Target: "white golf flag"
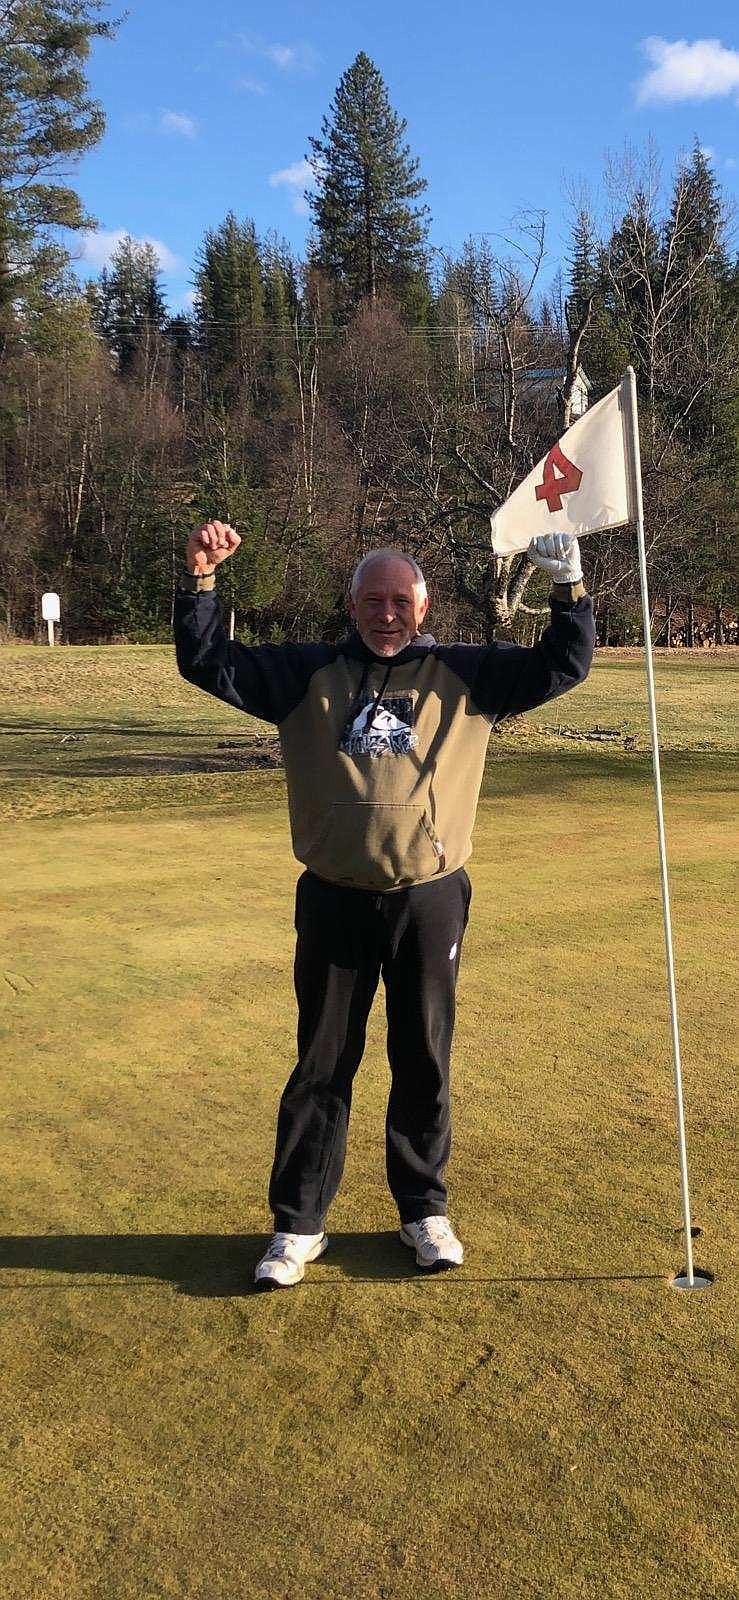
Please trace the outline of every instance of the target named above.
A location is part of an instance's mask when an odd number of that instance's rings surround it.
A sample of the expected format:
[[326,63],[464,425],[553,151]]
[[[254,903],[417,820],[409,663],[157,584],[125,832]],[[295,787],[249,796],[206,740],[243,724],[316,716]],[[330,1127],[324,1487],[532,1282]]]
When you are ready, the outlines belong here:
[[635,516],[629,485],[627,438],[629,407],[627,379],[579,417],[491,518],[491,543],[496,553],[503,555],[526,549],[532,538],[549,533],[565,533],[577,536],[625,524]]

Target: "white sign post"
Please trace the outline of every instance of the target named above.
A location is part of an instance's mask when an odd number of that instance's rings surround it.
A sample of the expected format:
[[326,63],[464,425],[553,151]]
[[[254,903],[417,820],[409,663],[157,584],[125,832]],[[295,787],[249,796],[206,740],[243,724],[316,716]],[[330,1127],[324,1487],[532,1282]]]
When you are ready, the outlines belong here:
[[42,595],[42,617],[47,623],[49,645],[54,646],[54,624],[60,622],[60,600],[59,595],[53,592],[47,592]]

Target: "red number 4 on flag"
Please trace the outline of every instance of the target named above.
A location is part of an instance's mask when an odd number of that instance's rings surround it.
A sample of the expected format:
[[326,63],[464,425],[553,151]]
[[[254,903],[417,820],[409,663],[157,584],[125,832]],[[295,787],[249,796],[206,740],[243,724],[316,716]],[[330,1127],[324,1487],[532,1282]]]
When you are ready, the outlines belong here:
[[561,495],[578,489],[582,480],[583,472],[565,456],[557,443],[545,458],[542,484],[536,486],[535,492],[537,500],[546,500],[550,512],[562,510]]

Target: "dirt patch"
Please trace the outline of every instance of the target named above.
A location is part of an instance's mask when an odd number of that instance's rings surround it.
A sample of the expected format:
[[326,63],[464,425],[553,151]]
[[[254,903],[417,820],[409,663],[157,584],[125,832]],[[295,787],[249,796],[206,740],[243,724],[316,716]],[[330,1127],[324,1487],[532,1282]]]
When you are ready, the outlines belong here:
[[618,746],[631,751],[637,748],[637,739],[624,728],[607,727],[596,724],[591,728],[580,729],[567,725],[538,723],[526,714],[505,721],[493,727],[493,737],[506,742],[537,744],[561,739]]
[[282,752],[279,739],[272,737],[251,737],[244,739],[230,739],[218,741],[217,750],[224,752],[223,759],[228,764],[238,768],[271,768],[283,766]]

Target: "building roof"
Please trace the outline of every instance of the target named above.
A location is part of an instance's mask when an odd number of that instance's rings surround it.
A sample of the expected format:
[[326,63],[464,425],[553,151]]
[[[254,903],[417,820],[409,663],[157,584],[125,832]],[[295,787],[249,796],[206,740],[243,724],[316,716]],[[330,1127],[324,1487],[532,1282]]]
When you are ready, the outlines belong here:
[[[523,375],[525,379],[536,381],[562,382],[566,375],[566,367],[550,367],[526,370]],[[576,373],[576,377],[580,378],[589,392],[592,388],[592,382],[579,364]]]

